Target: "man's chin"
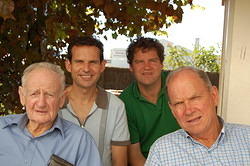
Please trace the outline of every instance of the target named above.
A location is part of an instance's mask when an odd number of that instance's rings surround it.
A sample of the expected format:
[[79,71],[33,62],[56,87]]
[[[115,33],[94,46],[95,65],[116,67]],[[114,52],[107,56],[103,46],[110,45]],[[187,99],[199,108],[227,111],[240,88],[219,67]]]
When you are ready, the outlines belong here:
[[139,83],[144,86],[149,86],[153,85],[153,81],[146,80],[148,81],[143,81]]

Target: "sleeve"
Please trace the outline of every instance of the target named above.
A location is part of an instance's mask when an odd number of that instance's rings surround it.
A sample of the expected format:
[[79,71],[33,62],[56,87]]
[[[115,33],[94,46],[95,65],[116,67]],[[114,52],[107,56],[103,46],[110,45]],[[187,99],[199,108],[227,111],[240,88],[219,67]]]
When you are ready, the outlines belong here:
[[[112,101],[116,101],[112,104],[116,106],[116,107],[114,111],[116,112],[116,116],[115,122],[114,131],[112,135],[112,145],[126,145],[130,144],[130,136],[128,127],[127,114],[126,116],[125,106],[123,102],[118,98],[115,96],[113,96],[113,97],[118,100],[114,100]],[[111,109],[113,109],[112,107]]]
[[131,112],[133,109],[131,105],[130,106],[129,97],[125,95],[127,94],[122,93],[119,97],[125,104],[126,113],[127,117],[128,125],[130,136],[131,145],[132,144],[138,143],[140,141],[139,132],[137,127],[135,118],[135,114]]
[[149,154],[145,163],[145,166],[161,166],[161,165],[158,155],[157,146],[155,146],[153,145],[150,149]]
[[128,125],[130,134],[130,138],[131,144],[134,144],[140,142],[140,138],[138,128],[136,124],[135,115],[130,113],[131,110],[129,110],[127,111]]

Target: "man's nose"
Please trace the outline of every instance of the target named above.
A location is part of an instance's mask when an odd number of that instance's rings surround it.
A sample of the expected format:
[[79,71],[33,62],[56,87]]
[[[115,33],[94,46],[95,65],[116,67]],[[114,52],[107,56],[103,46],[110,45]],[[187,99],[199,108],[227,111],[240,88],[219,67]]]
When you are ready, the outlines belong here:
[[190,102],[186,101],[188,102],[183,103],[185,104],[185,114],[188,115],[192,114],[193,112],[192,106]]
[[45,96],[44,94],[40,94],[40,95],[38,99],[38,103],[37,103],[39,107],[44,107],[46,105],[46,101]]
[[88,63],[84,63],[83,66],[83,70],[84,72],[88,72],[90,68],[90,65]]
[[144,68],[147,69],[151,68],[151,65],[149,61],[145,61],[144,64]]

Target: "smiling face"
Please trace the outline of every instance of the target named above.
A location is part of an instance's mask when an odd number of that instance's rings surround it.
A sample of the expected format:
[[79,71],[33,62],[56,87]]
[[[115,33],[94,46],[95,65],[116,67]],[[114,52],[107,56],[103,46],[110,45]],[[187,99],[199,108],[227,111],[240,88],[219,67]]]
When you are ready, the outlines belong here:
[[157,83],[161,82],[161,71],[163,67],[163,65],[160,60],[159,56],[157,55],[157,51],[154,49],[147,49],[145,50],[139,49],[135,51],[134,57],[132,63],[130,66],[130,71],[133,72],[134,75],[138,83],[139,84],[143,86],[152,86],[156,84]]
[[32,124],[47,126],[51,126],[56,118],[58,112],[60,108],[64,103],[64,99],[62,85],[60,80],[61,80],[58,74],[50,70],[43,68],[37,68],[27,74],[25,83],[23,87],[19,87],[19,94],[22,105],[26,107],[27,115],[29,119],[29,123]]
[[105,61],[100,62],[100,51],[97,47],[93,46],[74,46],[72,49],[72,61],[66,60],[65,66],[66,64],[66,69],[70,72],[73,80],[73,85],[83,88],[91,88],[96,87],[96,84],[102,72],[104,71],[105,67]]
[[216,107],[218,103],[218,93],[216,87],[209,88],[205,83],[194,71],[188,70],[184,70],[177,73],[173,76],[169,82],[167,87],[169,96],[170,104],[169,104],[173,114],[178,122],[182,128],[190,134],[190,135],[195,137],[204,136],[208,133],[212,133],[216,132],[216,127],[218,124],[218,119],[216,113]]

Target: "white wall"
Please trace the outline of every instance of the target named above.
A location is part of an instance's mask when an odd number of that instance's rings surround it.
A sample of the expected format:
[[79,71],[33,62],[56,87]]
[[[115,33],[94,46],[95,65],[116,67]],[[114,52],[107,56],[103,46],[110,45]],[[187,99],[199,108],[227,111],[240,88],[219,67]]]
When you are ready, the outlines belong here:
[[220,74],[220,86],[221,104],[219,108],[219,114],[228,122],[232,122],[246,124],[250,124],[250,0],[224,0],[225,8],[225,25],[224,29],[223,50],[223,54],[222,71]]

